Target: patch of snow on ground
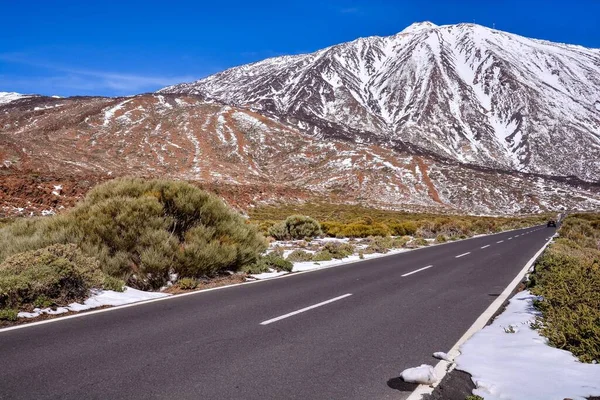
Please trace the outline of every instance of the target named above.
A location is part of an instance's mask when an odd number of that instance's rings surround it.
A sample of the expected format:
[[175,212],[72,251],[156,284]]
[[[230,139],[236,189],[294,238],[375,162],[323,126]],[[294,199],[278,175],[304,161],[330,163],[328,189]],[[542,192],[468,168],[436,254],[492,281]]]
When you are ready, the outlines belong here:
[[447,353],[441,352],[435,352],[434,354],[433,352],[433,357],[435,357],[435,358],[451,362],[451,361]]
[[156,292],[148,292],[126,287],[123,292],[119,292],[108,290],[92,290],[92,294],[83,304],[77,303],[72,303],[65,307],[60,307],[55,310],[48,308],[43,309],[37,308],[32,313],[24,312],[19,312],[17,317],[24,318],[32,318],[37,317],[43,314],[59,314],[71,311],[76,312],[104,306],[117,306],[122,305],[169,296],[169,294]]
[[425,364],[420,365],[422,366],[411,368],[405,369],[400,376],[405,382],[423,384],[431,384],[435,383],[438,379],[435,373],[433,366]]
[[270,270],[270,272],[268,272],[257,274],[250,274],[250,276],[256,279],[265,279],[272,278],[283,275],[288,274],[288,272],[284,271],[280,271]]
[[[538,314],[533,305],[533,301],[537,298],[528,291],[523,291],[513,297],[506,309],[493,323],[477,333],[460,348],[461,355],[456,358],[457,368],[470,373],[477,387],[472,393],[483,397],[487,400],[516,399],[563,399],[584,400],[587,396],[600,396],[600,364],[585,364],[578,361],[570,352],[549,346],[546,339],[529,326]],[[508,327],[521,327],[513,333],[507,332]]]

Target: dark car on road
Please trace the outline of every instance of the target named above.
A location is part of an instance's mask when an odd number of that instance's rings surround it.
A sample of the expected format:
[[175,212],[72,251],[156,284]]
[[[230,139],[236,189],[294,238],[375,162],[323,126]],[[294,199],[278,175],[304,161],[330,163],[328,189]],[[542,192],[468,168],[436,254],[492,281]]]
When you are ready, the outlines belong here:
[[557,225],[556,226],[556,221],[552,220],[550,220],[549,222],[548,220],[547,227],[556,227]]

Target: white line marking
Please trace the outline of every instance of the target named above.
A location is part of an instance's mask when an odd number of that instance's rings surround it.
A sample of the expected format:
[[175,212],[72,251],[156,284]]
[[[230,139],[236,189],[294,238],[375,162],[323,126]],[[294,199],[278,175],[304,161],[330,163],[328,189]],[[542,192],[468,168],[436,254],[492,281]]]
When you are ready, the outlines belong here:
[[496,243],[502,243],[505,241],[503,240],[499,240],[501,241],[497,241]]
[[489,245],[484,245],[486,246],[482,246],[481,249],[484,249],[491,246]]
[[512,240],[513,238],[514,237],[509,237],[508,240]]
[[471,254],[471,252],[466,252],[468,253],[465,253],[455,256],[455,258],[459,258],[465,256],[469,254]]
[[352,295],[353,294],[349,293],[323,302],[304,308],[272,319],[261,322],[260,325],[267,325],[292,316],[299,314],[318,307],[337,301]]
[[522,278],[531,268],[536,260],[551,242],[547,242],[540,249],[527,263],[514,279],[484,312],[478,318],[473,324],[450,350],[447,354],[450,361],[442,360],[437,363],[434,368],[436,376],[440,379],[432,385],[419,385],[409,396],[406,400],[421,400],[425,394],[431,394],[435,388],[448,372],[452,371],[455,367],[454,360],[460,353],[459,348],[472,336],[478,331],[482,329],[511,294]]
[[430,268],[434,266],[433,265],[429,265],[429,266],[424,267],[413,271],[405,274],[401,275],[401,277],[405,277],[413,274]]

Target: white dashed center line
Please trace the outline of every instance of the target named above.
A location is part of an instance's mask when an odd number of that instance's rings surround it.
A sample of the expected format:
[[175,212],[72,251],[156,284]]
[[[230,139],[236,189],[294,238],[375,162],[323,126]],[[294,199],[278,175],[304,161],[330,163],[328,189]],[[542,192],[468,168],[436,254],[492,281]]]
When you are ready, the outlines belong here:
[[484,245],[486,246],[482,246],[481,249],[484,249],[491,246],[489,245]]
[[349,293],[314,305],[313,305],[281,316],[261,322],[260,325],[267,325],[281,320],[307,311],[342,299],[353,295]]
[[465,253],[455,256],[455,258],[459,258],[465,256],[469,254],[471,254],[471,252],[466,252],[468,253]]
[[434,266],[433,265],[429,265],[429,266],[424,267],[413,271],[405,274],[401,275],[401,277],[405,277],[413,274],[430,268]]

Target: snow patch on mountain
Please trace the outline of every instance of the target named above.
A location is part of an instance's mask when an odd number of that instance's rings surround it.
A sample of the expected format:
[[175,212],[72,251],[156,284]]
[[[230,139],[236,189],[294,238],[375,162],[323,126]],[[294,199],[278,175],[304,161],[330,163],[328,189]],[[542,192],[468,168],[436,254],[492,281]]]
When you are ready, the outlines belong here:
[[32,97],[31,95],[25,95],[14,92],[0,92],[0,105],[6,104],[16,100],[25,98]]

